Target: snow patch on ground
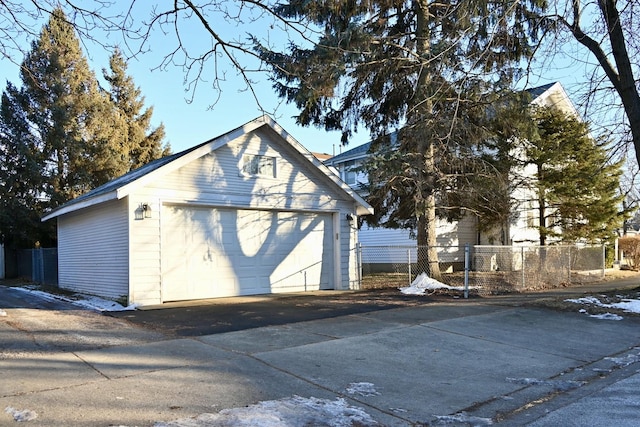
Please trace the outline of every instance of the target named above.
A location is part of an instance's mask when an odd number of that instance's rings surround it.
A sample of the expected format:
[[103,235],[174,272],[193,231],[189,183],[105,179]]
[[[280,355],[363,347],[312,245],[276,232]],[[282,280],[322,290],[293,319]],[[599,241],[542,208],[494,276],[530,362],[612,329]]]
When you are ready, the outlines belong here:
[[13,417],[14,421],[19,422],[26,422],[30,421],[35,420],[38,416],[36,412],[28,409],[20,410],[16,409],[12,407],[6,407],[4,412]]
[[51,301],[61,301],[71,303],[80,307],[100,312],[107,311],[116,311],[135,310],[138,305],[134,304],[125,307],[114,301],[94,296],[87,295],[75,294],[71,297],[53,294],[28,287],[11,287],[15,290],[36,295],[41,298]]
[[367,382],[361,382],[357,383],[350,383],[346,390],[347,393],[353,395],[359,395],[365,397],[375,396],[380,394],[376,389],[374,384]]
[[410,295],[424,295],[426,291],[432,291],[440,289],[444,289],[462,291],[464,290],[464,287],[453,287],[440,282],[430,277],[424,272],[419,275],[416,278],[409,287],[398,288],[403,294]]
[[481,427],[493,425],[492,419],[488,418],[477,417],[468,415],[463,412],[457,414],[444,416],[436,416],[436,422],[432,425],[447,425],[464,423],[464,425],[469,425],[473,427]]
[[333,427],[347,427],[351,426],[374,427],[381,426],[371,416],[361,409],[348,405],[344,399],[339,398],[335,400],[320,399],[312,397],[305,398],[296,395],[284,399],[260,402],[256,404],[241,408],[225,409],[216,414],[202,414],[194,418],[187,418],[169,422],[156,422],[153,427],[254,427],[258,426],[264,427],[322,426]]
[[625,319],[621,316],[613,313],[603,313],[605,314],[600,314],[590,315],[590,317],[591,317],[603,320],[621,320]]
[[[616,366],[621,367],[625,367],[635,363],[640,362],[640,354],[629,354],[623,357],[606,357],[605,359],[613,362]],[[640,350],[637,346],[634,350]]]
[[[591,296],[574,299],[566,299],[565,302],[567,302],[584,305],[591,305],[603,308],[610,308],[623,310],[624,312],[631,313],[640,313],[640,300],[624,298],[621,301],[613,303],[604,303],[598,297]],[[611,313],[603,313],[605,314],[589,315],[592,317],[607,320],[622,320],[624,317]],[[578,311],[587,314],[587,310],[582,309]]]
[[5,311],[1,309],[0,310],[0,317],[6,317],[7,315],[6,311]]

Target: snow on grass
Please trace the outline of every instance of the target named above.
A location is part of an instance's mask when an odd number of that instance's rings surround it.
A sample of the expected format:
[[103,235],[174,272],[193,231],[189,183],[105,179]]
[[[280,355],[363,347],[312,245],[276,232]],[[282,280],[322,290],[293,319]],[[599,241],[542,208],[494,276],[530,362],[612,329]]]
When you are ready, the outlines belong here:
[[7,315],[6,311],[5,311],[1,309],[0,310],[0,317],[6,317]]
[[[592,305],[598,307],[605,308],[618,309],[628,313],[633,313],[640,314],[640,300],[636,299],[622,298],[620,302],[607,303],[603,302],[598,298],[593,296],[584,297],[575,299],[566,299],[565,302],[567,302],[584,305]],[[592,317],[607,320],[622,320],[624,317],[611,313],[605,313],[603,314],[589,315]],[[582,309],[579,312],[588,314],[586,310]]]
[[430,277],[424,272],[419,275],[416,278],[409,287],[398,288],[403,294],[410,295],[424,295],[426,291],[433,291],[439,289],[443,289],[463,291],[465,287],[453,287],[442,283]]
[[61,301],[70,303],[80,307],[100,312],[107,311],[118,311],[133,310],[137,308],[137,304],[133,304],[125,307],[114,301],[94,296],[79,294],[74,294],[71,296],[64,296],[43,291],[30,287],[12,287],[12,289],[22,292],[29,293],[37,296],[43,299],[51,301]]
[[26,422],[30,421],[35,420],[38,416],[36,412],[28,409],[20,410],[16,409],[12,407],[6,407],[4,412],[13,417],[14,421],[19,422]]
[[205,413],[193,418],[187,418],[169,422],[156,422],[153,427],[258,427],[322,426],[333,427],[347,427],[351,426],[374,427],[381,426],[371,416],[361,409],[348,405],[344,399],[340,398],[334,400],[320,399],[312,397],[306,398],[294,395],[292,397],[269,401],[265,401],[242,408],[225,409],[216,414]]

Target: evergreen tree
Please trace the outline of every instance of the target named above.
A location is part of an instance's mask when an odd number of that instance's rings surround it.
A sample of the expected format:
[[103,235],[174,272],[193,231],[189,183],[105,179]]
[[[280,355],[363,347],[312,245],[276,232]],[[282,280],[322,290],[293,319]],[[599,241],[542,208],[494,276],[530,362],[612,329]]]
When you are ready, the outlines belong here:
[[74,31],[61,10],[57,9],[43,28],[38,39],[32,43],[31,50],[27,54],[21,68],[22,94],[26,101],[24,106],[27,118],[39,143],[45,163],[42,170],[48,181],[45,191],[53,208],[121,174],[126,169],[122,168],[123,156],[117,145],[125,123],[104,92],[100,90],[95,75],[90,69]]
[[41,224],[39,219],[44,212],[57,206],[166,153],[169,148],[160,146],[164,133],[162,126],[146,135],[153,110],[148,109],[141,113],[142,103],[140,92],[126,74],[126,65],[118,51],[111,59],[113,75],[108,77],[114,91],[113,96],[101,89],[83,54],[73,29],[60,9],[53,13],[26,55],[21,68],[22,87],[18,89],[9,82],[3,94],[0,111],[0,240],[19,246],[31,247],[38,240],[45,246],[55,242],[55,223]]
[[41,224],[40,217],[44,208],[42,197],[44,193],[45,184],[42,173],[42,158],[38,140],[31,133],[21,103],[21,93],[9,82],[0,102],[0,241],[10,247],[32,247],[38,241],[47,246],[55,241],[55,231],[52,224]]
[[117,49],[110,58],[110,74],[103,70],[104,77],[110,85],[110,94],[111,100],[125,120],[127,128],[120,143],[120,152],[128,154],[128,170],[132,170],[160,157],[170,154],[170,148],[167,144],[163,145],[165,133],[163,124],[151,130],[151,120],[153,111],[151,107],[142,111],[144,106],[144,99],[141,95],[140,89],[136,87],[132,77],[127,74],[127,64],[121,52]]
[[[465,0],[443,3],[420,0],[397,2],[381,1],[355,2],[333,1],[313,2],[292,0],[276,7],[275,12],[285,19],[302,19],[323,30],[321,39],[311,48],[292,45],[287,53],[275,52],[256,42],[258,52],[267,64],[271,64],[278,94],[299,108],[298,122],[305,125],[313,124],[329,130],[342,130],[344,143],[359,126],[367,128],[372,135],[374,155],[380,152],[380,160],[369,172],[373,179],[372,188],[382,188],[379,197],[371,199],[384,217],[396,217],[392,222],[401,226],[415,227],[418,246],[430,248],[426,253],[418,252],[422,265],[428,262],[430,276],[440,277],[436,248],[436,209],[438,199],[444,200],[447,192],[466,175],[477,168],[464,160],[477,161],[482,142],[488,135],[485,125],[487,111],[503,89],[509,89],[516,62],[532,53],[529,42],[538,29],[536,22],[528,22],[529,9],[541,9],[546,2],[534,0],[524,3],[508,1],[481,2]],[[386,135],[397,130],[397,140],[393,143]]]
[[620,176],[622,175],[621,162],[612,164],[608,163],[606,142],[599,142],[592,137],[587,123],[552,108],[539,108],[534,113],[534,118],[538,131],[538,135],[526,142],[526,162],[535,165],[536,173],[533,183],[537,197],[540,238],[540,244],[545,245],[549,238],[557,237],[566,242],[586,241],[590,243],[602,243],[614,237],[616,228],[621,227],[625,216],[622,207],[623,196],[618,192]]

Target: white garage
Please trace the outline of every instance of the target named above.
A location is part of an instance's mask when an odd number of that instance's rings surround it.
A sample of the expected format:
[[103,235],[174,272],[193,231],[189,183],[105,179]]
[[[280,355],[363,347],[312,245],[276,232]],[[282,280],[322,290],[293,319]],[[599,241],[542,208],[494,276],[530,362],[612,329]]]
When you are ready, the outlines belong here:
[[241,210],[173,205],[163,206],[165,221],[162,258],[163,282],[163,297],[164,301],[312,290],[332,289],[333,256],[332,215],[319,213],[291,212],[271,210]]
[[310,153],[266,115],[232,131],[192,148],[148,164],[71,201],[45,216],[43,220],[58,219],[59,286],[63,288],[124,300],[142,305],[160,304],[165,302],[234,296],[330,289],[353,289],[359,286],[357,258],[357,216],[372,213],[371,207]]

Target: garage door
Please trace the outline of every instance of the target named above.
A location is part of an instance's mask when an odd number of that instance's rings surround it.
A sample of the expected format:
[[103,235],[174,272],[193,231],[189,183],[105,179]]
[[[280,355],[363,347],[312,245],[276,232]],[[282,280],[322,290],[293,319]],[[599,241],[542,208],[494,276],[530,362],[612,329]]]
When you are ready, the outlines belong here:
[[162,218],[162,301],[170,301],[280,292],[294,292],[307,290],[332,289],[333,251],[331,214],[251,210],[217,209],[200,207],[167,205],[163,207]]

